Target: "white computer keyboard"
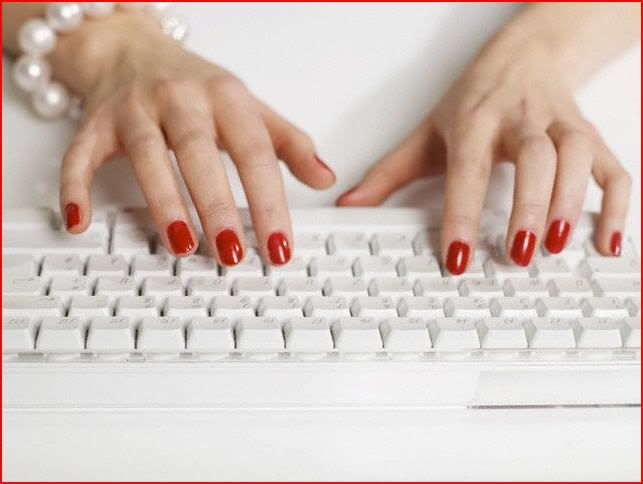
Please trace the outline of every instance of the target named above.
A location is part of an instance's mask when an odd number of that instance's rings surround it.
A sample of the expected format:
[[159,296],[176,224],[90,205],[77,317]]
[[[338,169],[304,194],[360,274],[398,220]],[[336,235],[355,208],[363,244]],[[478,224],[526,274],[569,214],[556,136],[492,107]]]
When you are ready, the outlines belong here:
[[[248,247],[244,261],[231,269],[218,266],[203,241],[197,255],[175,260],[157,245],[153,224],[144,209],[96,212],[89,232],[75,237],[61,231],[58,216],[51,210],[3,210],[2,306],[3,400],[4,407],[57,406],[400,406],[447,405],[489,406],[560,405],[640,405],[640,263],[636,249],[627,240],[622,258],[599,257],[592,244],[593,216],[584,214],[567,249],[558,257],[540,251],[527,269],[506,262],[503,252],[507,218],[503,213],[485,212],[476,256],[465,274],[449,278],[439,259],[439,213],[410,209],[329,209],[293,210],[294,258],[286,267],[263,265],[256,250]],[[255,240],[244,212],[250,244]]]

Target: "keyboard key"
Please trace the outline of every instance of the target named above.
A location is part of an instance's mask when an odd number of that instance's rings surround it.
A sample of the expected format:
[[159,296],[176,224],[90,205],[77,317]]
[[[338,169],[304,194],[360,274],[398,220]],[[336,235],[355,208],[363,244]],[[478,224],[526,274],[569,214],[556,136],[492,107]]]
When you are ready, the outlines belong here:
[[87,279],[85,276],[63,276],[59,275],[53,277],[49,289],[48,294],[59,298],[63,302],[65,306],[68,306],[70,301],[73,296],[89,295],[92,292]]
[[405,277],[412,281],[414,281],[419,278],[441,278],[442,276],[439,263],[437,258],[433,256],[428,256],[411,256],[403,257],[398,263],[396,267],[399,276]]
[[265,296],[260,301],[258,309],[258,314],[260,317],[273,318],[280,320],[282,320],[294,317],[303,317],[303,311],[298,298],[291,296]]
[[191,320],[187,327],[187,349],[194,352],[213,353],[227,353],[233,351],[235,346],[232,321],[224,317],[196,317]]
[[235,321],[244,317],[254,317],[255,313],[251,299],[246,296],[215,296],[213,299],[210,311],[212,316],[219,317],[226,317],[233,321]]
[[93,254],[107,254],[106,239],[98,233],[69,234],[61,231],[39,231],[3,231],[2,252],[6,255],[29,255],[38,259],[50,254],[75,254],[83,258]]
[[581,318],[572,322],[576,330],[578,348],[621,348],[625,337],[628,330],[623,320],[618,320],[596,317],[589,318]]
[[440,232],[436,229],[431,229],[427,230],[423,230],[416,235],[413,240],[413,248],[416,255],[432,255],[440,253]]
[[45,317],[41,322],[36,341],[36,350],[46,352],[50,351],[55,352],[79,352],[83,350],[85,346],[85,329],[83,324],[79,318],[75,318]]
[[177,260],[176,267],[176,275],[181,277],[184,282],[190,282],[194,277],[207,278],[216,278],[219,274],[218,266],[214,258],[201,255],[192,255],[187,257],[182,257]]
[[431,346],[431,342],[428,330],[424,321],[419,318],[392,318],[383,321],[381,324],[381,335],[383,342],[384,349],[393,352],[423,352],[428,350]]
[[504,291],[507,296],[526,297],[534,299],[541,297],[548,297],[550,294],[547,287],[543,282],[543,281],[537,278],[509,278],[504,281],[503,288]]
[[129,265],[125,258],[119,255],[93,255],[88,258],[86,273],[91,280],[104,276],[110,276],[119,278],[129,276]]
[[296,353],[319,353],[329,351],[333,349],[333,341],[329,324],[326,319],[318,317],[301,317],[297,318],[292,318],[285,323],[284,328],[285,346],[288,351]]
[[14,255],[10,257],[2,257],[2,274],[3,278],[30,278],[38,275],[38,265],[31,255],[24,254],[20,255]]
[[443,278],[439,279],[435,278],[426,278],[422,277],[417,280],[414,286],[414,292],[416,296],[423,296],[423,295],[435,297],[443,303],[446,299],[460,296],[455,281],[451,278]]
[[186,322],[196,317],[204,317],[208,316],[208,311],[206,307],[205,301],[202,296],[169,296],[166,301],[164,306],[163,315],[170,318],[174,317],[178,318],[184,322]]
[[9,278],[3,274],[3,283],[2,290],[3,294],[39,295],[43,294],[43,283],[39,277],[25,277]]
[[612,318],[621,319],[629,316],[628,310],[620,299],[613,297],[592,297],[584,299],[581,303],[581,307],[585,316],[587,317],[602,318]]
[[560,277],[569,274],[571,270],[565,258],[563,257],[545,257],[534,262],[535,274],[538,277],[543,280],[547,280],[556,277]]
[[50,208],[7,208],[3,207],[2,216],[2,229],[8,231],[18,230],[27,231],[46,231],[57,230],[60,226],[60,221],[55,212]]
[[2,313],[3,317],[13,318],[26,317],[33,319],[35,321],[39,321],[46,317],[61,317],[61,303],[59,298],[51,296],[6,295],[2,299]]
[[277,281],[284,277],[308,277],[308,267],[302,256],[296,256],[287,263],[279,266],[270,265],[266,267],[266,275]]
[[179,352],[185,348],[185,337],[183,327],[179,318],[157,317],[146,317],[142,319],[138,329],[136,346],[139,351],[152,353]]
[[68,315],[70,317],[76,317],[85,321],[89,321],[96,317],[109,317],[111,314],[111,309],[109,303],[109,299],[105,296],[96,296],[76,295],[71,298]]
[[125,317],[97,317],[92,320],[87,335],[87,349],[91,351],[110,353],[120,353],[133,351],[135,347],[135,330],[129,318]]
[[631,317],[625,318],[624,322],[626,326],[629,331],[625,338],[624,345],[625,348],[640,348],[641,346],[640,316],[638,317]]
[[583,313],[581,308],[573,298],[565,297],[552,297],[548,298],[541,298],[536,301],[536,309],[541,317],[556,318],[570,319],[583,317]]
[[328,239],[327,244],[329,254],[334,255],[338,254],[352,260],[361,256],[367,256],[371,254],[371,252],[366,234],[362,232],[338,232],[330,235]]
[[527,278],[534,277],[529,268],[519,266],[509,262],[502,262],[491,258],[484,263],[484,270],[486,277],[498,279],[501,283],[508,279]]
[[296,277],[292,278],[286,278],[281,281],[278,287],[277,294],[280,296],[296,296],[301,302],[305,302],[310,296],[322,296],[322,290],[316,278],[310,277]]
[[532,325],[533,331],[533,335],[530,342],[530,347],[536,349],[556,348],[561,349],[572,349],[576,347],[576,338],[575,331],[572,319],[568,319],[556,317],[552,318],[548,317],[531,318],[528,323]]
[[44,256],[40,275],[44,280],[49,280],[51,277],[61,275],[73,277],[82,275],[84,271],[84,265],[78,255],[62,254],[49,254]]
[[472,350],[480,348],[479,336],[474,321],[466,318],[440,318],[430,321],[428,325],[430,336],[433,343],[433,347],[437,350],[446,351],[455,351]]
[[131,268],[131,275],[134,276],[137,281],[142,282],[148,277],[169,277],[173,276],[173,261],[169,256],[163,255],[139,255],[133,256],[133,260]]
[[492,316],[500,318],[507,318],[526,319],[535,317],[539,317],[535,306],[529,298],[523,297],[503,297],[494,299],[490,303],[490,309]]
[[323,289],[324,296],[332,296],[345,297],[348,301],[352,301],[355,297],[368,296],[368,290],[364,281],[360,278],[348,277],[332,277],[327,279]]
[[331,326],[331,329],[336,349],[341,352],[353,353],[372,352],[381,350],[383,346],[378,324],[373,318],[365,317],[357,318],[344,318],[337,321]]
[[28,317],[7,317],[3,316],[2,321],[2,352],[24,352],[34,350],[37,327],[36,323]]
[[351,313],[354,317],[365,318],[371,318],[376,321],[382,320],[388,318],[394,318],[398,316],[394,302],[389,297],[383,296],[384,297],[379,296],[375,297],[359,297],[355,299],[351,307]]
[[187,294],[191,296],[202,296],[209,305],[214,297],[220,295],[230,295],[230,290],[228,287],[228,282],[226,278],[222,277],[207,277],[198,276],[190,278],[187,289]]
[[329,256],[322,256],[313,258],[309,268],[311,276],[323,279],[330,277],[352,277],[353,275],[351,264],[352,259],[347,256],[337,256],[331,255]]
[[304,313],[306,317],[319,318],[324,318],[330,321],[333,321],[342,318],[350,317],[351,315],[347,300],[343,297],[339,296],[319,297],[321,296],[311,296],[308,300],[304,308]]
[[523,322],[517,318],[511,317],[492,317],[476,323],[480,337],[481,348],[486,349],[526,349],[528,346],[528,336]]
[[629,298],[626,301],[626,306],[629,312],[630,316],[638,316],[640,313],[641,304],[641,300],[640,295],[639,297],[635,297]]
[[401,299],[398,305],[398,312],[401,317],[412,318],[420,318],[425,320],[444,317],[444,312],[442,303],[436,297],[422,296],[415,296],[411,297],[405,297]]
[[640,266],[639,262],[636,258],[618,257],[587,257],[580,265],[581,272],[587,277],[593,279],[613,278],[620,279],[627,278],[640,279]]
[[462,296],[475,297],[483,298],[488,300],[492,298],[504,296],[504,292],[500,284],[495,279],[487,278],[472,278],[461,281],[459,285],[459,291]]
[[327,255],[326,238],[321,233],[315,232],[295,232],[294,234],[295,256],[301,257],[305,262],[314,257],[323,256]]
[[261,297],[272,296],[276,295],[272,280],[268,277],[239,277],[234,282],[232,288],[232,296],[248,296],[256,307]]
[[488,306],[484,299],[477,297],[461,297],[459,298],[450,298],[446,300],[444,307],[445,315],[449,318],[463,319],[464,318],[485,318],[492,317]]
[[609,278],[607,279],[596,279],[591,282],[592,287],[596,296],[615,296],[620,298],[635,297],[640,297],[641,293],[641,286],[640,279],[615,279]]
[[395,259],[397,259],[414,255],[414,251],[412,243],[412,238],[408,235],[404,233],[382,232],[374,235],[370,243],[372,253],[376,255],[386,255]]
[[128,276],[122,277],[108,276],[98,277],[95,288],[95,295],[100,295],[105,296],[111,299],[121,297],[119,296],[131,295],[133,296],[138,295],[138,287],[133,277]]
[[149,236],[147,232],[143,230],[130,230],[116,231],[116,229],[112,235],[110,251],[111,254],[117,254],[123,257],[130,262],[135,255],[147,255],[151,253]]
[[146,317],[156,317],[160,316],[159,308],[159,304],[154,296],[131,296],[130,295],[118,297],[115,314],[118,317],[128,317],[132,322],[137,323]]
[[244,317],[235,327],[236,348],[242,352],[256,352],[265,353],[282,351],[284,348],[284,341],[280,323],[274,318],[250,317]]
[[386,296],[391,298],[394,302],[398,302],[402,297],[411,297],[414,295],[412,286],[407,279],[400,277],[376,277],[371,282],[369,286],[369,295],[374,296]]
[[171,276],[164,277],[147,277],[144,281],[142,287],[142,295],[149,296],[155,296],[159,305],[164,305],[166,300],[170,296],[180,296],[184,295],[183,287],[179,278]]
[[591,297],[593,294],[592,288],[586,279],[577,277],[562,277],[558,278],[554,278],[547,283],[552,296],[561,297],[569,297],[576,298]]
[[221,274],[231,280],[240,277],[262,277],[264,276],[262,260],[257,254],[251,252],[247,252],[241,262],[233,266],[221,266]]
[[366,282],[367,282],[376,277],[397,277],[397,272],[395,264],[392,258],[387,256],[376,256],[364,256],[357,259],[353,265],[354,275],[361,278]]

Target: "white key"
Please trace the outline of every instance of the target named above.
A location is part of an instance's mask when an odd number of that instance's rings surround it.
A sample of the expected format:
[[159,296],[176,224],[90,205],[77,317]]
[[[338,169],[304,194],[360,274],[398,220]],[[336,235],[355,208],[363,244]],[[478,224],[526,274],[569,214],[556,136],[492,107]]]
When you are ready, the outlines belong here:
[[227,281],[224,277],[206,277],[199,276],[191,278],[187,288],[187,295],[201,296],[205,299],[206,303],[211,304],[212,298],[218,295],[230,295],[230,290]]
[[40,276],[44,279],[49,279],[54,276],[60,275],[71,276],[78,276],[83,274],[84,270],[84,265],[78,255],[62,254],[49,254],[44,256]]
[[538,318],[533,318],[529,321],[533,328],[533,335],[530,341],[530,347],[537,349],[553,348],[568,349],[576,348],[576,337],[572,319],[540,317]]
[[32,231],[37,230],[44,231],[57,230],[60,225],[60,220],[55,212],[50,208],[3,208],[2,215],[2,230],[15,230]]
[[85,327],[79,318],[70,318],[46,317],[41,322],[36,341],[36,350],[46,352],[46,351],[61,352],[79,352],[83,350],[85,346]]
[[486,318],[491,317],[490,308],[483,298],[475,297],[460,297],[458,298],[450,298],[445,301],[444,306],[445,315],[449,318]]
[[285,323],[284,328],[285,347],[289,352],[298,353],[321,353],[329,351],[333,349],[333,341],[330,328],[328,321],[322,318],[314,317],[300,317],[298,318],[292,318]]
[[308,300],[304,308],[304,313],[306,317],[320,317],[332,321],[342,318],[350,317],[351,315],[347,299],[341,296],[331,296],[327,297],[315,296],[311,296]]
[[163,315],[171,318],[176,317],[186,322],[196,317],[208,317],[208,312],[203,296],[169,296],[166,301],[164,306]]
[[303,316],[303,311],[299,300],[293,296],[266,296],[261,299],[258,308],[258,314],[260,317],[275,318],[279,320],[282,320],[294,317],[299,317]]
[[119,255],[93,255],[88,258],[86,273],[90,279],[95,279],[102,276],[121,277],[125,277],[129,275],[129,265],[125,259],[125,258]]
[[286,278],[281,281],[278,287],[278,291],[277,292],[279,296],[293,296],[298,297],[301,302],[306,301],[308,297],[319,295],[320,297],[322,294],[322,290],[316,278],[310,277],[296,277],[292,278]]
[[533,277],[529,268],[523,267],[507,262],[502,262],[493,258],[491,258],[484,263],[484,270],[487,277],[497,279],[502,282],[511,278],[528,278]]
[[280,266],[270,265],[266,266],[266,274],[274,280],[278,280],[284,277],[308,277],[308,270],[307,265],[302,256],[298,256],[291,259],[287,264],[279,265]]
[[383,346],[378,324],[373,318],[365,317],[357,318],[344,318],[337,321],[331,326],[331,329],[336,349],[341,352],[355,353],[368,352],[375,352],[381,350]]
[[138,323],[146,317],[156,317],[160,316],[156,298],[153,296],[134,296],[126,295],[118,298],[115,314],[118,317],[128,317],[133,323]]
[[17,255],[5,256],[2,259],[2,274],[3,278],[28,278],[38,276],[38,267],[34,258],[26,254]]
[[235,321],[244,317],[251,317],[255,316],[255,313],[251,299],[246,296],[215,296],[212,301],[210,310],[211,316],[220,317],[226,317],[233,321]]
[[526,319],[536,317],[538,317],[538,313],[534,304],[528,297],[503,297],[494,299],[490,303],[490,311],[493,316],[499,318],[507,318]]
[[294,237],[295,255],[302,258],[305,262],[314,257],[323,256],[327,255],[326,240],[323,234],[316,232],[295,232]]
[[376,277],[397,277],[397,272],[396,267],[393,259],[388,256],[377,255],[373,256],[364,256],[357,259],[353,265],[354,274],[367,282]]
[[181,277],[184,282],[191,282],[193,278],[197,277],[204,278],[216,278],[219,274],[218,266],[214,258],[201,255],[190,255],[192,256],[178,258],[176,265],[176,275]]
[[371,254],[370,248],[366,234],[362,232],[338,232],[330,235],[327,242],[328,252],[332,255],[340,255],[352,260],[361,256],[367,256]]
[[369,295],[374,296],[387,296],[397,303],[402,297],[412,297],[414,294],[413,289],[410,283],[406,278],[398,277],[375,277],[369,285]]
[[185,338],[183,326],[179,318],[155,317],[144,317],[138,328],[136,345],[138,350],[152,353],[161,352],[181,352],[185,347]]
[[442,276],[439,263],[437,258],[433,256],[428,256],[415,256],[403,257],[398,263],[396,267],[399,275],[414,281],[419,278],[441,278]]
[[572,325],[575,327],[577,338],[577,348],[622,348],[628,329],[623,320],[618,320],[596,317],[582,318],[572,321]]
[[51,296],[57,296],[67,306],[73,296],[82,295],[88,295],[92,292],[87,279],[85,276],[53,276],[48,293]]
[[449,351],[453,351],[472,350],[480,348],[480,344],[479,337],[475,323],[472,319],[462,318],[450,318],[440,318],[430,321],[428,325],[430,337],[434,348],[438,350]]
[[234,266],[221,266],[221,274],[230,279],[234,279],[238,277],[261,277],[264,275],[262,263],[260,257],[256,254],[248,251],[245,255],[241,262]]
[[234,282],[232,288],[232,296],[248,296],[252,301],[254,306],[256,306],[262,297],[273,296],[275,295],[275,291],[272,280],[268,277],[253,278],[247,277],[239,277]]
[[413,238],[413,247],[416,255],[431,255],[440,253],[440,232],[436,229],[432,230],[431,229],[420,232]]
[[641,337],[640,320],[640,316],[638,317],[631,317],[625,318],[624,322],[627,327],[629,331],[625,339],[624,344],[625,348],[641,348]]
[[2,313],[3,317],[29,317],[35,321],[39,321],[45,317],[61,317],[61,302],[58,297],[48,296],[5,295],[2,299]]
[[325,296],[338,296],[345,297],[348,301],[352,301],[355,297],[368,296],[368,290],[364,281],[361,278],[331,277],[325,283],[323,290]]
[[482,262],[481,260],[475,259],[470,261],[467,267],[465,272],[459,275],[454,275],[450,274],[446,268],[443,269],[444,274],[447,275],[456,281],[470,279],[478,279],[485,278],[485,273]]
[[495,317],[476,322],[480,339],[481,348],[486,349],[526,349],[528,346],[528,336],[525,328],[525,324],[517,318],[507,317]]
[[169,277],[173,276],[173,263],[171,257],[164,255],[139,255],[133,256],[133,260],[131,268],[131,274],[138,282],[142,282],[146,277]]
[[3,231],[2,248],[3,254],[22,254],[40,258],[48,254],[75,254],[83,258],[93,254],[107,254],[106,239],[98,233],[71,234],[61,231]]
[[284,350],[284,341],[280,323],[274,318],[248,317],[242,319],[235,327],[235,332],[236,346],[239,351],[248,353],[257,352],[263,353],[272,352],[278,352]]
[[330,277],[352,277],[351,258],[347,256],[339,255],[341,256],[330,255],[328,256],[322,256],[313,258],[310,265],[309,269],[311,276],[323,279]]
[[634,258],[620,257],[587,257],[580,265],[581,272],[587,277],[592,279],[611,278],[615,278],[619,279],[628,278],[640,279],[640,265],[638,259]]
[[641,304],[641,300],[640,296],[638,297],[628,298],[626,301],[626,305],[628,309],[630,316],[638,316],[640,313]]
[[137,255],[146,255],[150,254],[150,242],[148,233],[142,230],[136,230],[130,230],[114,231],[112,235],[110,250],[110,254],[117,254],[123,256],[126,260],[130,260]]
[[560,278],[554,278],[548,282],[548,287],[551,295],[558,297],[569,297],[576,298],[591,297],[593,294],[592,288],[586,279],[578,277],[562,277]]
[[409,235],[402,233],[383,232],[375,234],[371,240],[370,244],[373,255],[387,255],[396,259],[414,255],[413,243],[412,239]]
[[183,287],[180,278],[168,276],[166,277],[147,277],[143,283],[142,288],[142,295],[148,295],[156,297],[158,303],[161,305],[165,304],[166,298],[170,296],[180,296],[184,295]]
[[394,318],[398,317],[396,307],[391,298],[384,296],[380,296],[376,297],[359,297],[355,299],[351,307],[351,312],[352,316],[362,318],[371,318],[376,321],[379,321],[388,318]]
[[[563,252],[565,260],[573,262],[572,265],[576,263],[585,258],[586,254],[585,249],[582,242],[572,239],[565,247]],[[544,246],[541,249],[541,254],[545,257],[560,257],[556,255],[549,253]]]
[[424,295],[438,298],[443,303],[446,299],[460,296],[455,281],[451,278],[448,277],[439,279],[435,278],[419,278],[414,285],[414,292],[416,296],[420,296]]
[[461,281],[459,285],[459,291],[462,296],[479,297],[488,300],[492,298],[504,296],[504,292],[501,286],[497,280],[489,278],[472,278]]
[[192,319],[187,328],[187,349],[194,352],[213,353],[227,353],[233,351],[235,346],[232,321],[224,317],[198,317]]
[[591,297],[582,300],[581,305],[583,312],[586,317],[601,318],[615,318],[613,319],[625,318],[629,316],[629,312],[621,300],[615,297]]
[[565,297],[553,297],[549,298],[541,298],[536,301],[536,307],[538,312],[541,317],[570,319],[583,317],[583,313],[581,308],[573,298]]
[[121,353],[134,351],[135,345],[135,332],[134,327],[130,320],[126,317],[99,317],[92,320],[87,333],[87,349],[91,351],[110,353]]
[[34,350],[37,327],[36,323],[28,317],[2,317],[2,352],[21,352]]
[[550,294],[546,286],[543,281],[537,278],[509,278],[504,281],[503,288],[504,291],[507,296],[522,296],[534,299],[541,297],[548,297]]
[[431,342],[428,330],[424,321],[419,318],[393,318],[385,320],[381,324],[381,335],[383,342],[384,349],[393,352],[423,352],[428,350],[431,346]]
[[131,295],[133,296],[138,295],[138,287],[133,277],[127,276],[121,277],[109,276],[98,277],[95,288],[95,295],[101,295],[106,296],[111,299],[127,295]]
[[641,284],[640,279],[596,279],[590,282],[596,296],[614,296],[622,298],[633,297],[640,297],[641,293]]
[[8,278],[3,273],[3,281],[2,290],[3,294],[39,295],[43,294],[43,282],[40,277],[18,277]]
[[109,317],[111,313],[108,297],[104,296],[97,296],[75,295],[71,299],[68,316],[71,317],[76,317],[85,321],[89,321],[96,317]]
[[559,277],[567,275],[571,272],[571,270],[567,262],[565,257],[544,257],[534,262],[535,272],[536,276],[543,280],[547,280],[555,277]]
[[133,207],[129,208],[121,209],[115,214],[114,227],[114,232],[126,231],[125,232],[141,228],[147,232],[152,232],[155,228],[154,222],[148,209],[144,207]]
[[443,305],[438,298],[426,296],[415,296],[411,297],[406,297],[401,300],[398,305],[398,312],[401,317],[412,318],[421,318],[425,320],[442,317],[444,317]]

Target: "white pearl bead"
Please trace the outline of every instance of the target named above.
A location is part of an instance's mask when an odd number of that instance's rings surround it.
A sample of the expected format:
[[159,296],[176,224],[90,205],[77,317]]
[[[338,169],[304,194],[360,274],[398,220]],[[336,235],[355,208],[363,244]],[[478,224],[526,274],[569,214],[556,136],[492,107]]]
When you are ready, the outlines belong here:
[[56,44],[56,35],[52,28],[43,20],[39,19],[32,19],[25,22],[19,31],[18,38],[19,44],[22,50],[26,53],[36,55],[45,55],[51,52],[54,48]]
[[148,2],[145,6],[144,11],[156,17],[156,18],[160,18],[164,15],[169,14],[173,10],[174,2]]
[[82,7],[85,14],[91,17],[101,17],[110,14],[114,10],[115,4],[112,2],[83,2]]
[[82,100],[77,96],[71,96],[69,102],[67,111],[67,115],[70,119],[74,121],[78,121],[83,118],[84,110],[82,103]]
[[39,57],[31,55],[23,55],[14,63],[12,72],[14,81],[18,87],[27,92],[31,92],[48,82],[51,72],[49,64],[43,59]]
[[81,24],[83,17],[83,12],[79,3],[66,3],[52,2],[47,5],[46,17],[49,24],[53,29],[59,32],[69,32],[75,29]]
[[183,16],[175,15],[166,15],[161,18],[160,22],[161,30],[167,35],[180,42],[184,40],[188,32],[188,25],[187,21]]
[[67,110],[69,103],[69,94],[64,86],[56,82],[52,82],[36,90],[33,94],[32,101],[35,111],[41,116],[45,118],[54,118],[60,116]]

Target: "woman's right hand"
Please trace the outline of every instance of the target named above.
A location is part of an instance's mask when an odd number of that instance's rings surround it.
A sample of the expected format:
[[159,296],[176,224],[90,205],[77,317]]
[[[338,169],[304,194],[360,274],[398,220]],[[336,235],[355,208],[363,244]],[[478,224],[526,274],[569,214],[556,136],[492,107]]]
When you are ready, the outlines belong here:
[[55,75],[80,96],[85,103],[85,118],[64,158],[61,177],[60,200],[68,232],[81,234],[91,222],[90,190],[94,171],[116,153],[128,156],[158,230],[160,242],[174,255],[183,256],[196,252],[198,238],[171,164],[167,149],[174,150],[180,172],[196,208],[205,236],[221,264],[234,265],[242,259],[245,246],[243,228],[219,153],[219,146],[227,151],[237,167],[246,194],[261,256],[272,264],[283,264],[289,261],[293,249],[291,225],[278,160],[283,160],[293,174],[303,182],[316,189],[327,188],[335,182],[335,175],[318,157],[310,137],[257,100],[233,74],[187,51],[162,33],[153,20],[136,12],[117,12],[99,21],[86,20],[78,30],[61,38],[52,58]]

